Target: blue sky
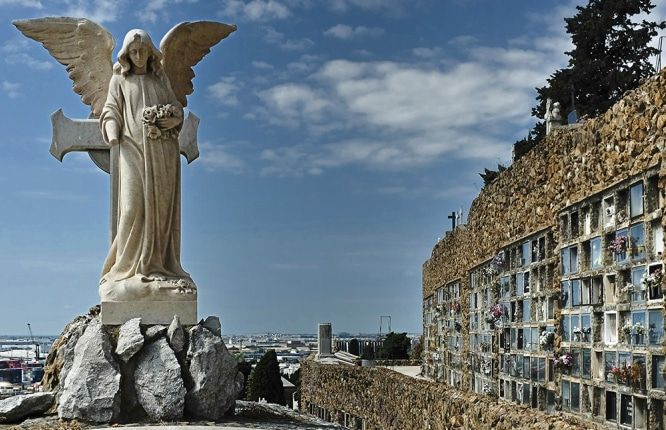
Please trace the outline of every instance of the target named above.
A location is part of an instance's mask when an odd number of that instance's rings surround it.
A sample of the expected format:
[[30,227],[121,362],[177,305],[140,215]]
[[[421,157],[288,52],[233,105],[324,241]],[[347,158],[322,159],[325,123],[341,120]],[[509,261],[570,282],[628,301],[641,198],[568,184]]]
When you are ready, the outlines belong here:
[[[61,164],[50,155],[50,113],[62,107],[68,117],[87,117],[89,110],[72,91],[65,70],[37,43],[23,38],[9,22],[13,19],[58,15],[87,17],[104,25],[119,41],[130,28],[145,28],[156,43],[178,21],[205,19],[238,24],[238,31],[219,44],[196,68],[195,91],[187,106],[202,119],[199,131],[201,158],[183,168],[182,262],[199,286],[199,315],[220,315],[224,332],[314,332],[318,321],[332,321],[334,331],[377,331],[379,315],[391,315],[393,330],[416,332],[421,331],[421,265],[450,223],[446,213],[469,205],[482,184],[477,172],[510,159],[512,141],[524,136],[533,123],[534,87],[543,85],[548,74],[567,63],[563,52],[570,47],[561,18],[572,15],[577,1],[415,0],[223,0],[219,1],[155,0],[150,1],[0,0],[0,114],[3,118],[2,165],[0,172],[0,266],[4,292],[0,323],[1,333],[25,333],[28,321],[37,333],[57,333],[68,320],[98,302],[97,283],[108,245],[108,176],[93,166],[86,154],[69,154]],[[663,4],[657,14],[666,16]]]

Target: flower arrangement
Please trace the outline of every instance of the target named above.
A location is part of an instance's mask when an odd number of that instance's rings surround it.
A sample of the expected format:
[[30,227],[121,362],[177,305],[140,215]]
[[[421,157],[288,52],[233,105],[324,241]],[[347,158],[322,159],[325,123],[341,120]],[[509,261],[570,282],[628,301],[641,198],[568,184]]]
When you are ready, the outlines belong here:
[[650,274],[644,273],[641,280],[645,287],[649,288],[653,288],[657,287],[661,285],[662,275],[662,269],[658,269]]
[[503,306],[497,303],[491,306],[489,311],[491,316],[496,320],[500,319],[504,313],[504,311]]
[[542,348],[546,348],[552,346],[554,341],[555,336],[554,332],[548,331],[543,331],[540,335],[539,341],[540,345]]
[[632,327],[635,334],[641,335],[645,334],[646,330],[645,326],[643,324],[639,323],[635,323]]
[[157,124],[157,120],[159,119],[171,117],[177,117],[182,118],[182,110],[170,104],[160,104],[153,106],[148,106],[143,109],[142,115],[142,119],[148,138],[153,140],[163,136],[167,138],[177,137],[179,132],[176,128],[165,130],[161,130]]
[[622,330],[625,335],[630,335],[633,327],[631,323],[631,322],[628,321],[622,326]]
[[461,310],[461,306],[459,302],[453,302],[452,304],[451,302],[450,308],[453,313],[456,313],[460,311]]
[[627,237],[625,236],[619,236],[614,238],[611,242],[608,247],[610,251],[611,251],[616,255],[620,254],[626,251],[627,245]]
[[570,368],[573,364],[573,355],[569,352],[567,352],[563,354],[558,356],[556,354],[552,359],[553,363],[556,368]]
[[489,265],[484,268],[483,271],[484,275],[493,276],[498,274],[505,261],[505,255],[504,251],[500,251],[490,262]]
[[621,371],[620,367],[614,366],[610,369],[610,374],[616,377],[620,377],[619,376],[621,372]]

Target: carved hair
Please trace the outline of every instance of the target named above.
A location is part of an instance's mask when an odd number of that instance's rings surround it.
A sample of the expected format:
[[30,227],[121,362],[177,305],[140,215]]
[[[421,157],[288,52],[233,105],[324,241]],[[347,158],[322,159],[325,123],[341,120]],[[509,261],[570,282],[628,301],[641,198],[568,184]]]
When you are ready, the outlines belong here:
[[129,46],[135,41],[139,42],[148,48],[149,52],[149,57],[147,61],[147,71],[152,73],[156,76],[162,78],[164,74],[161,63],[162,55],[160,51],[155,47],[149,35],[143,30],[139,29],[129,30],[125,37],[116,62],[113,68],[115,74],[121,74],[126,77],[131,70],[132,64],[129,58]]

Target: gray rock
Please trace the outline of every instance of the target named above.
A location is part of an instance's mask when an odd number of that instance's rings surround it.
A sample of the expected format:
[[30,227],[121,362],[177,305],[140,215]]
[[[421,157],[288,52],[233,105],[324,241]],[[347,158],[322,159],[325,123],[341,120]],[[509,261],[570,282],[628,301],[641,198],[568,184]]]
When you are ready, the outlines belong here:
[[80,419],[92,422],[109,422],[118,418],[121,400],[120,385],[120,374],[118,366],[115,362],[112,353],[112,345],[99,319],[93,319],[74,347],[74,358],[71,368],[64,382],[64,386],[59,400],[58,413],[59,417],[65,419]]
[[243,375],[237,371],[236,359],[228,352],[222,339],[200,325],[196,325],[189,330],[190,340],[187,356],[190,363],[189,372],[193,385],[187,394],[185,400],[186,412],[196,418],[211,420],[218,420],[224,415],[226,411],[234,406],[235,400],[243,385]]
[[141,322],[141,318],[133,318],[123,324],[120,328],[117,346],[115,352],[125,363],[140,350],[144,343],[144,336],[142,335],[140,326]]
[[141,352],[138,358],[137,365],[134,375],[134,383],[138,401],[150,418],[154,420],[175,420],[183,417],[186,390],[181,375],[181,369],[174,352],[163,337],[146,346]]
[[221,324],[219,318],[216,316],[208,316],[202,323],[200,322],[201,325],[209,330],[214,334],[219,337],[221,337]]
[[146,340],[151,341],[159,337],[163,336],[166,332],[167,330],[167,326],[163,325],[154,325],[147,328],[145,335]]
[[0,422],[7,423],[12,423],[19,422],[29,416],[41,414],[48,410],[54,402],[55,397],[53,393],[46,392],[24,395],[13,396],[0,401]]
[[173,350],[177,353],[181,352],[185,345],[185,334],[181,325],[178,315],[175,315],[167,331],[167,337],[169,344]]

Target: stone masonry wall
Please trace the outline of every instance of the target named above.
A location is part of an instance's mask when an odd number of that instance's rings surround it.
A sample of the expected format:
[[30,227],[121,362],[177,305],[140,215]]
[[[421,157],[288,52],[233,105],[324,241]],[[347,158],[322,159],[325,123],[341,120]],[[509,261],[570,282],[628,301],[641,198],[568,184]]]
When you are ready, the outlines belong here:
[[523,406],[507,407],[506,403],[490,397],[460,392],[443,384],[409,377],[385,368],[366,368],[357,366],[320,364],[307,359],[302,365],[302,380],[301,409],[306,412],[313,405],[327,409],[333,417],[339,417],[346,413],[361,418],[364,422],[367,430],[416,429],[430,430],[459,429],[495,430],[526,429],[561,430],[568,429],[593,429],[601,427],[562,413],[548,415]]
[[666,98],[666,69],[635,90],[628,92],[624,98],[602,116],[588,121],[573,129],[566,128],[556,129],[526,155],[500,174],[498,179],[484,188],[473,202],[468,216],[467,225],[449,234],[434,247],[431,258],[423,264],[423,297],[431,296],[437,287],[459,278],[464,282],[469,269],[493,257],[501,247],[552,225],[557,240],[558,226],[557,213],[567,206],[641,172],[660,163],[666,140],[666,110],[663,103]]

